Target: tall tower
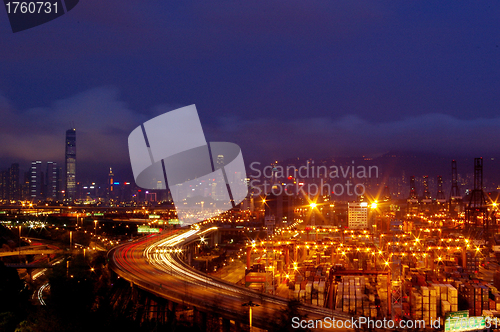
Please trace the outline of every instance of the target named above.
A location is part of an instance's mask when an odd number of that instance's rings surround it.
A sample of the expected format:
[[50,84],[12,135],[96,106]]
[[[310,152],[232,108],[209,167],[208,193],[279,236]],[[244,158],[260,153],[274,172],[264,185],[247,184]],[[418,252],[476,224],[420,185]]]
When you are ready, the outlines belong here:
[[8,199],[8,171],[0,171],[0,200]]
[[488,231],[488,214],[486,204],[486,200],[485,195],[483,189],[483,158],[474,158],[474,188],[471,193],[468,205],[466,209],[466,225],[470,227],[483,225],[484,229],[484,234],[486,235]]
[[458,185],[458,181],[457,164],[456,160],[452,160],[452,184],[450,197],[452,197],[461,198],[459,189]]
[[431,197],[431,195],[429,190],[428,177],[426,174],[424,177],[423,175],[423,181],[424,191],[423,198],[426,199],[430,199]]
[[445,200],[445,196],[443,190],[443,181],[442,176],[438,176],[437,179],[437,194],[436,196],[437,200]]
[[0,200],[20,200],[19,171],[19,164],[15,163],[9,168],[5,171],[0,171]]
[[114,175],[111,167],[110,167],[108,175],[108,179],[107,196],[108,199],[113,199],[115,194],[114,191]]
[[[224,155],[218,154],[217,159],[215,161],[215,165],[214,165],[216,170],[220,170],[220,176],[219,174],[217,180],[212,186],[212,197],[217,201],[222,201],[225,199],[227,184],[228,183],[225,177],[226,177],[224,169],[225,163],[224,159]],[[226,183],[226,185],[223,184]]]
[[456,160],[452,160],[452,184],[449,203],[449,210],[452,215],[452,216],[456,216],[459,211],[461,210],[462,202],[462,196],[460,196],[460,191],[458,185],[458,179],[457,164]]
[[409,199],[414,200],[418,199],[417,198],[417,193],[415,183],[415,176],[411,176],[410,181],[410,192]]
[[18,200],[21,198],[20,193],[19,174],[20,172],[18,163],[13,163],[15,164],[12,164],[8,171],[9,171],[9,199],[12,200]]
[[59,183],[59,170],[57,166],[57,163],[48,161],[47,164],[46,180],[45,184],[46,186],[45,195],[48,200],[50,200],[54,201],[58,199]]
[[411,176],[410,179],[410,191],[409,196],[407,200],[407,213],[409,214],[413,214],[413,213],[418,211],[419,206],[419,202],[417,194],[417,192],[415,184],[415,176]]
[[66,199],[71,201],[76,199],[76,129],[74,128],[66,131],[66,145],[65,152],[66,182],[66,188],[65,195]]
[[42,161],[33,161],[31,165],[30,186],[30,198],[34,201],[43,199],[43,190],[44,185],[42,167]]

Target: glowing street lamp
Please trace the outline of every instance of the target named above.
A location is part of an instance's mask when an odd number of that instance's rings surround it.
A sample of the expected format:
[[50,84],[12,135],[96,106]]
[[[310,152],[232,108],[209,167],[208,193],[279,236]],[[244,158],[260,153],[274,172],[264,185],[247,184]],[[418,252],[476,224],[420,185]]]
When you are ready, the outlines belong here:
[[[312,202],[308,205],[311,207],[311,225],[315,225],[315,215],[314,210],[317,206],[318,205],[314,202]],[[317,239],[317,233],[316,235],[316,241]]]
[[94,235],[97,236],[97,234],[96,229],[98,220],[94,220],[95,226],[95,230]]
[[246,303],[241,304],[243,305],[241,306],[248,306],[249,308],[249,322],[250,332],[252,332],[252,307],[256,307],[261,305],[257,304],[256,304],[251,301],[250,301]]
[[19,250],[19,254],[20,256],[21,246],[21,227],[23,226],[19,225],[19,241],[18,246]]

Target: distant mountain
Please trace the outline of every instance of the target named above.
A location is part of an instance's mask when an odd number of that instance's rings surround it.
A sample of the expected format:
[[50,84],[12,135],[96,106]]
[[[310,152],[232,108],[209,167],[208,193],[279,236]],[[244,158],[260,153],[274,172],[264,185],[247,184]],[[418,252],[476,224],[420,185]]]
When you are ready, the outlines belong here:
[[[437,176],[442,176],[447,191],[451,177],[452,170],[451,167],[452,158],[446,156],[433,153],[427,153],[407,151],[391,151],[377,157],[336,157],[317,159],[303,157],[291,158],[277,162],[280,166],[293,165],[297,167],[313,161],[316,166],[323,165],[327,166],[334,165],[354,165],[375,166],[379,167],[380,177],[383,178],[393,177],[398,178],[404,175],[407,180],[411,176],[421,179],[425,175],[429,176],[429,179],[436,179]],[[484,185],[490,188],[495,188],[500,185],[500,158],[487,157],[489,158],[483,158],[483,171]],[[459,178],[468,180],[468,186],[472,186],[473,182],[474,168],[474,158],[479,156],[473,156],[471,157],[462,157],[456,158]],[[267,164],[261,164],[259,169],[262,169]],[[252,174],[252,170],[248,170],[248,175]]]

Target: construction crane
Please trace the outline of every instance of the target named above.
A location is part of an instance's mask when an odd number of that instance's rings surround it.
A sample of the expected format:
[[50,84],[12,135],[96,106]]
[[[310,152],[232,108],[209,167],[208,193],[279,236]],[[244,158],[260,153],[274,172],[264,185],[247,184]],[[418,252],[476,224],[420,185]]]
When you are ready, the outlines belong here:
[[466,231],[469,235],[473,235],[477,238],[479,232],[474,232],[481,223],[483,227],[482,232],[484,237],[488,236],[489,219],[486,204],[486,198],[483,189],[483,158],[474,158],[474,188],[470,195],[469,201],[466,210]]
[[452,183],[449,204],[449,209],[450,213],[454,216],[456,216],[459,210],[461,210],[462,201],[462,197],[459,190],[458,183],[457,163],[456,160],[452,160]]

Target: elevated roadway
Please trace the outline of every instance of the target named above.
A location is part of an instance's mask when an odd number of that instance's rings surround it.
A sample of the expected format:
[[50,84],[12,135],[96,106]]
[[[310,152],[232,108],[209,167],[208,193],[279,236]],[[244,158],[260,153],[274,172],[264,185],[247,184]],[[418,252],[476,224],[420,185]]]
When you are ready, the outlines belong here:
[[[182,246],[218,229],[214,227],[206,230],[194,229],[184,229],[176,232],[153,236],[116,247],[107,254],[111,268],[120,276],[134,285],[155,295],[169,300],[173,302],[193,306],[198,311],[213,314],[231,320],[246,324],[249,320],[248,311],[241,305],[250,301],[260,305],[252,309],[252,316],[253,326],[269,330],[273,328],[273,324],[286,308],[288,304],[287,300],[280,297],[260,293],[225,281],[203,273],[193,269],[183,261]],[[305,304],[301,304],[297,310],[309,320],[321,320],[328,317],[338,320],[351,320],[351,316],[339,311],[324,308]],[[346,331],[349,329],[335,329],[341,331]]]
[[29,247],[25,247],[24,249],[18,250],[0,252],[0,257],[16,256],[23,255],[50,255],[64,253],[66,252],[64,250],[56,249],[45,248]]

